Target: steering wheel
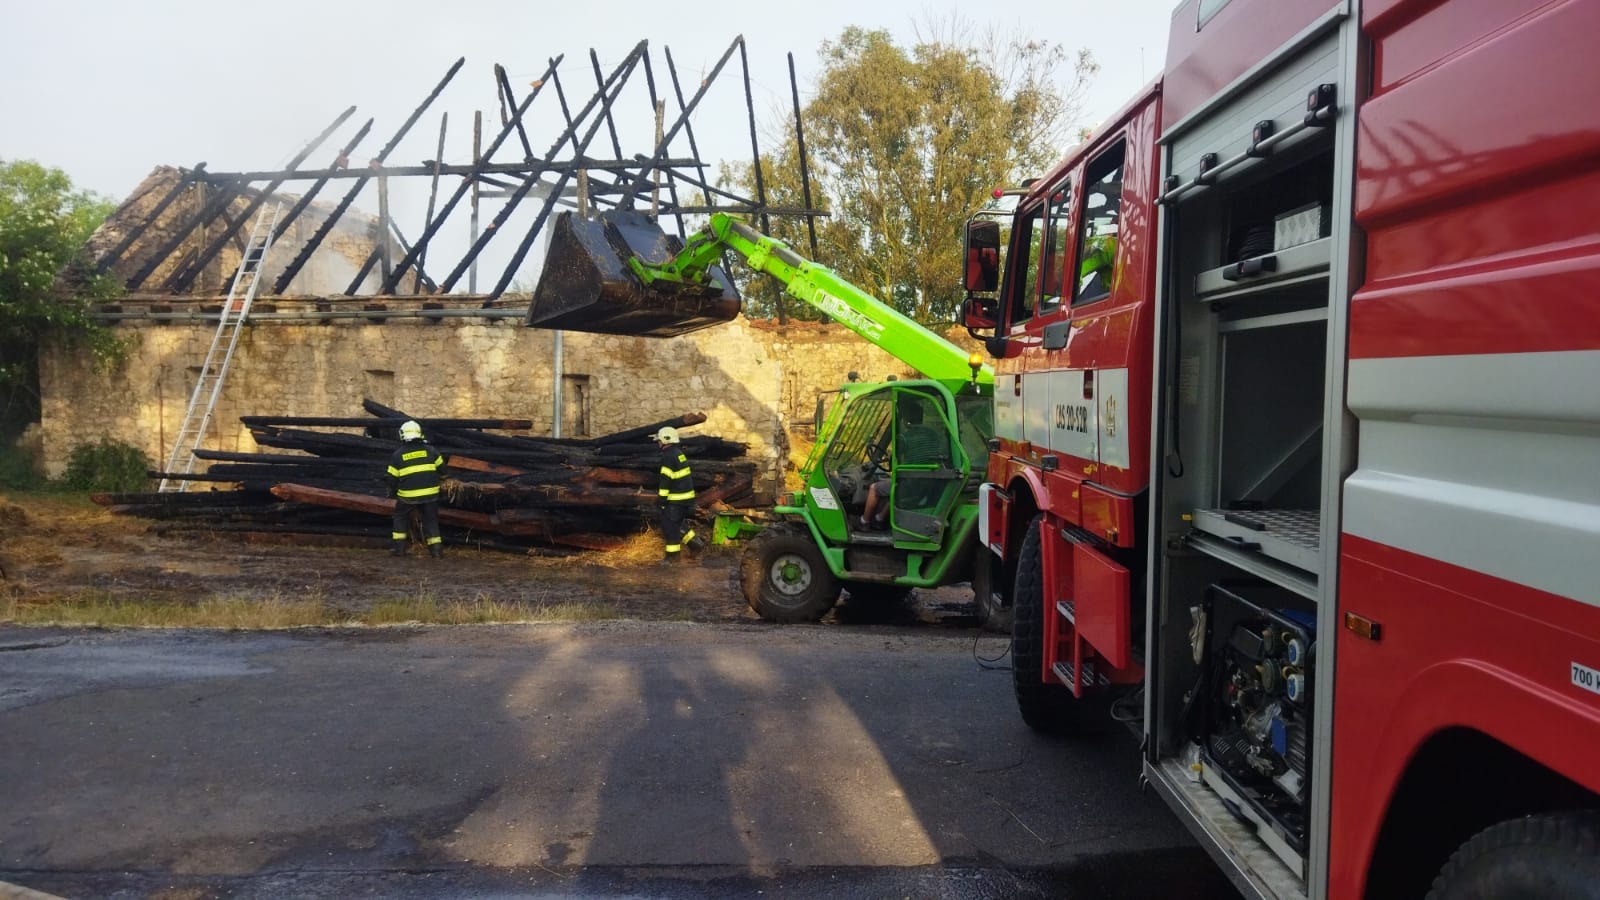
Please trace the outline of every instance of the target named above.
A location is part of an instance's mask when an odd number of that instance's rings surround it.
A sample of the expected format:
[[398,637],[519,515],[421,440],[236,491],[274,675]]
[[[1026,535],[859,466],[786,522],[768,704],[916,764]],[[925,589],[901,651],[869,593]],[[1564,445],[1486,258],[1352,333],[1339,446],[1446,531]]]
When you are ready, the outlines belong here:
[[865,448],[867,458],[867,462],[863,469],[864,476],[869,480],[880,472],[887,472],[889,460],[888,440],[868,444]]

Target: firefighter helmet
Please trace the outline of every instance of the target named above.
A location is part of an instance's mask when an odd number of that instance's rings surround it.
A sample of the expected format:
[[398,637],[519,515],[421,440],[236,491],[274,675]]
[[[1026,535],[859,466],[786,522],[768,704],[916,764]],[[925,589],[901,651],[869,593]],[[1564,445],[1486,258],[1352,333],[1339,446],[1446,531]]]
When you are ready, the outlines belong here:
[[680,440],[678,432],[676,428],[669,426],[664,426],[656,433],[656,439],[659,443],[666,444],[678,444]]
[[402,440],[406,441],[421,440],[423,435],[422,429],[419,423],[413,420],[406,420],[400,427],[400,435]]

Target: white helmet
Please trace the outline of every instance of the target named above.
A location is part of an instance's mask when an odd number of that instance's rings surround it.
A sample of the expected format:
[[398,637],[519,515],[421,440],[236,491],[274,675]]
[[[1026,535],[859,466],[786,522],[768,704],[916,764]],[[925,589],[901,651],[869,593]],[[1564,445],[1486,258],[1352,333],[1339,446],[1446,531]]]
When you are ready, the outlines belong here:
[[400,436],[403,441],[421,440],[423,435],[422,429],[419,423],[413,420],[406,420],[400,427]]
[[656,433],[656,439],[659,443],[668,444],[678,444],[680,440],[677,428],[669,426],[664,426]]

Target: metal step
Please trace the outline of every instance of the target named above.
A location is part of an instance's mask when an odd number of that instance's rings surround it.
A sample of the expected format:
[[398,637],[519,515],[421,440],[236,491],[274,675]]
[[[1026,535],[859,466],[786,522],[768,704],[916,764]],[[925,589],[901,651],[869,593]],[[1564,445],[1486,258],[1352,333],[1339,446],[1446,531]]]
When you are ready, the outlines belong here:
[[863,544],[887,546],[892,546],[894,542],[893,536],[887,532],[859,530],[850,531],[849,544]]
[[[1107,687],[1112,683],[1106,675],[1097,672],[1092,661],[1083,663],[1084,676],[1083,687],[1087,688],[1096,686]],[[1056,663],[1052,668],[1053,674],[1065,685],[1070,688],[1074,686],[1075,675],[1074,667],[1070,661],[1062,661]]]
[[1236,885],[1249,895],[1287,900],[1306,900],[1306,883],[1260,840],[1254,825],[1235,816],[1220,796],[1205,784],[1191,779],[1185,766],[1176,759],[1164,759],[1158,765],[1145,760],[1145,777],[1169,800],[1183,822],[1199,839],[1201,844]]

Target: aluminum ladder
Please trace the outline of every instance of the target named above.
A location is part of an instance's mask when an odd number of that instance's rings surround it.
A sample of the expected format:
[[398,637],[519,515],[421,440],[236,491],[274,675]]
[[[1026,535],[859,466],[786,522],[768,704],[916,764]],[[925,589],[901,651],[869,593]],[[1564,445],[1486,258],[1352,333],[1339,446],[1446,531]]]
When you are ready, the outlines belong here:
[[188,403],[183,422],[163,471],[158,492],[187,491],[188,479],[181,477],[192,473],[196,462],[194,451],[200,448],[207,432],[242,331],[260,283],[264,261],[271,248],[283,205],[281,201],[258,214],[220,316],[217,328]]

